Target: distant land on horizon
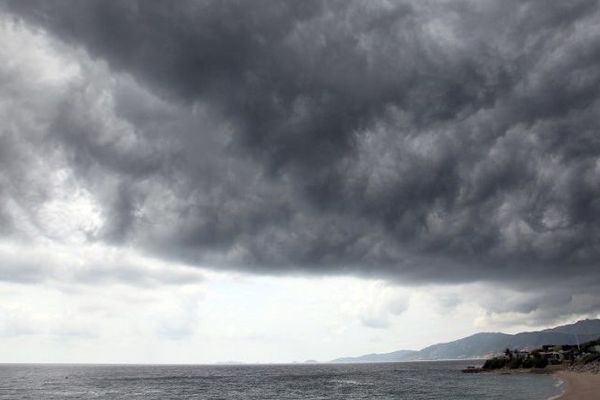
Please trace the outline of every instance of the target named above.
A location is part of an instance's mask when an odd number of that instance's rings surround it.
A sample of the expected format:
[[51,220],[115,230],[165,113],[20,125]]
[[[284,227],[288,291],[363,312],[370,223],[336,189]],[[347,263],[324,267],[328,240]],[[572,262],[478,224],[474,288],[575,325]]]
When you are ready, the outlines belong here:
[[411,361],[426,361],[460,359],[477,359],[489,357],[493,353],[501,352],[507,348],[533,348],[548,344],[576,344],[600,338],[600,319],[585,319],[572,324],[564,325],[539,331],[525,332],[514,334],[509,334],[494,332],[482,332],[451,342],[435,344],[419,350],[400,350],[387,353],[376,353],[363,355],[355,357],[346,357],[338,358],[331,361],[337,363],[365,363]]

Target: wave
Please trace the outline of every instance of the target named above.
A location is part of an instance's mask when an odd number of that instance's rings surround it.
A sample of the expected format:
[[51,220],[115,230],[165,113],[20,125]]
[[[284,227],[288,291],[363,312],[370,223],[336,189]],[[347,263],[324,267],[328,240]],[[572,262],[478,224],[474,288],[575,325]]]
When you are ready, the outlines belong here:
[[560,389],[560,393],[556,395],[551,396],[546,400],[556,400],[561,398],[565,393],[566,389],[564,380],[563,380],[556,376],[554,376],[555,381],[554,386],[555,388]]

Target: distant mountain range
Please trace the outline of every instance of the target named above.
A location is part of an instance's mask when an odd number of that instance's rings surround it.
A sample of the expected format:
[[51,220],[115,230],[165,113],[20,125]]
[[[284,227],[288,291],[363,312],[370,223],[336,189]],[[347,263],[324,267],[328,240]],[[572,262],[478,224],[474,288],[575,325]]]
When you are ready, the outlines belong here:
[[524,332],[515,334],[493,333],[479,333],[451,342],[432,345],[420,350],[401,350],[388,353],[362,355],[357,357],[346,357],[333,360],[333,362],[348,363],[394,362],[403,361],[466,359],[484,358],[494,353],[501,352],[507,348],[515,349],[534,348],[549,344],[576,344],[600,338],[600,319],[586,319],[574,323],[540,331]]

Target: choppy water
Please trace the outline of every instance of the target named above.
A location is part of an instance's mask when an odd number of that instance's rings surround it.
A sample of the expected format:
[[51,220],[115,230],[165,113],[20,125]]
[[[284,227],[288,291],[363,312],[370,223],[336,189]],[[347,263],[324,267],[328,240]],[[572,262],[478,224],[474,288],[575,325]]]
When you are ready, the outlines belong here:
[[194,399],[377,399],[418,400],[441,399],[446,400],[461,399],[544,400],[558,393],[556,382],[551,376],[527,374],[522,375],[464,374],[459,371],[468,364],[462,362],[430,362],[426,363],[398,363],[343,365],[337,364],[295,365],[218,366],[163,366],[53,365],[0,365],[0,399],[20,400],[29,399],[145,399],[149,400]]

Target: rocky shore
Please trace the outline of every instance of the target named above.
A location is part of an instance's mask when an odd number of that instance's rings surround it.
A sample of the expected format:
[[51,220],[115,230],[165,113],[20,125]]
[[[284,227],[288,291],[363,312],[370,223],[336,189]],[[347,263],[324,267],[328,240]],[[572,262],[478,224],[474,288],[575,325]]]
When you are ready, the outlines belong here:
[[[569,371],[583,373],[600,374],[600,361],[590,363],[581,365],[577,364],[568,368]],[[600,386],[598,390],[600,394]],[[599,393],[599,397],[600,399],[600,395]]]

